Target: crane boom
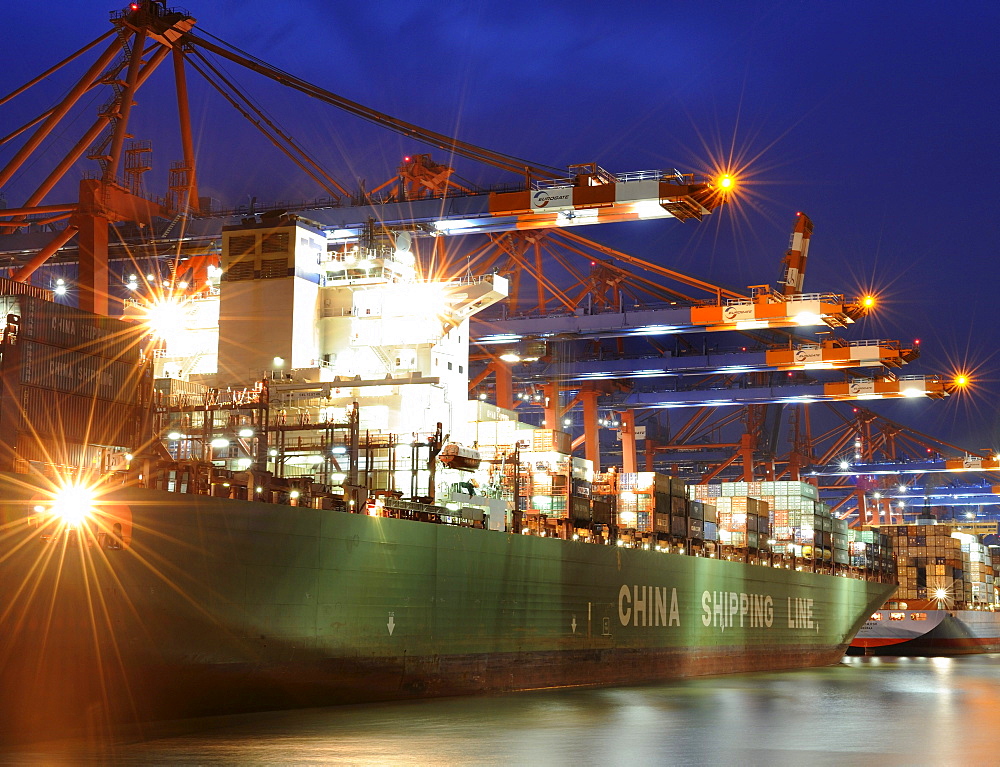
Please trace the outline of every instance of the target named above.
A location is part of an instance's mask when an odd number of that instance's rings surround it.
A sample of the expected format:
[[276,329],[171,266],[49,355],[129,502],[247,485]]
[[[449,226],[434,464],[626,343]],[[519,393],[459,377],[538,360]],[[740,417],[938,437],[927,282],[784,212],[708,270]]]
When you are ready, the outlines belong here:
[[471,234],[585,225],[671,217],[681,220],[701,218],[723,201],[709,182],[699,182],[675,170],[653,170],[614,174],[598,169],[602,175],[598,179],[594,173],[579,173],[569,178],[533,183],[514,190],[494,192],[448,190],[447,194],[412,200],[377,202],[348,205],[326,203],[321,207],[296,209],[309,211],[310,218],[327,230],[329,240],[356,240],[374,217],[383,228],[406,230],[425,235]]

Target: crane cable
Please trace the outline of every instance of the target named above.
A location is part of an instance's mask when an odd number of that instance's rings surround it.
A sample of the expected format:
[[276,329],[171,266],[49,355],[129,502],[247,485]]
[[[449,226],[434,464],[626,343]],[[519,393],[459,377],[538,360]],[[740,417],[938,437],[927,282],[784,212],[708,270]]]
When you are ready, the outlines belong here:
[[565,171],[554,167],[533,163],[514,156],[492,151],[421,127],[380,112],[326,90],[271,65],[202,29],[204,34],[219,41],[219,45],[188,32],[183,35],[183,41],[203,48],[319,100],[330,104],[373,123],[464,157],[488,164],[505,170],[538,178],[558,178],[565,175]]

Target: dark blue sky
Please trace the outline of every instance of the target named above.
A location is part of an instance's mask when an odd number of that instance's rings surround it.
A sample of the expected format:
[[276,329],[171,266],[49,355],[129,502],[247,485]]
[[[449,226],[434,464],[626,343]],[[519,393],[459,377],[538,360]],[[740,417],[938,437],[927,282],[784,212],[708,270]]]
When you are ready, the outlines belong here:
[[[374,2],[191,0],[188,8],[205,30],[307,80],[392,115],[477,144],[549,165],[595,161],[615,172],[669,167],[706,172],[714,160],[735,156],[745,168],[746,203],[700,224],[663,221],[577,231],[691,275],[737,288],[775,280],[796,210],[806,211],[816,224],[805,289],[856,294],[870,285],[883,297],[881,313],[850,334],[855,338],[922,339],[923,358],[907,372],[946,373],[961,365],[972,367],[978,393],[937,403],[891,402],[879,408],[891,417],[972,448],[1000,445],[995,400],[1000,393],[1000,331],[996,320],[1000,95],[996,35],[1000,8],[996,3],[658,2]],[[338,178],[352,187],[360,176],[373,185],[389,178],[401,155],[425,148],[229,67],[242,85]],[[193,84],[202,191],[234,204],[252,193],[263,199],[312,197],[321,194],[244,127],[219,96]],[[112,3],[76,0],[56,5],[18,1],[4,10],[5,80],[12,88],[107,29]],[[181,157],[174,134],[171,90],[151,81],[134,113],[137,138],[153,138],[160,188],[169,163]],[[0,125],[5,129],[47,107],[69,83],[63,78],[0,109]],[[461,164],[461,175],[483,184],[506,180],[497,170]],[[39,167],[32,167],[6,189],[8,205],[20,202]],[[74,141],[69,129],[54,141],[54,151]]]

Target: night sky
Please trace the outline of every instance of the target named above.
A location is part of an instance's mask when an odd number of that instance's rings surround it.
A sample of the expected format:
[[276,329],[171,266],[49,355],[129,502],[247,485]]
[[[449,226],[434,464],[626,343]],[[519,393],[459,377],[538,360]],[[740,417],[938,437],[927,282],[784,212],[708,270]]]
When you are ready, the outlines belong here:
[[[945,401],[884,403],[873,408],[897,420],[972,449],[1000,447],[995,401],[1000,392],[1000,331],[996,320],[1000,96],[996,33],[1000,26],[1000,6],[995,3],[657,2],[467,2],[192,0],[186,8],[199,20],[195,33],[211,33],[293,74],[391,115],[467,141],[550,166],[596,161],[612,172],[674,167],[689,173],[734,166],[742,183],[742,202],[699,223],[664,220],[575,231],[641,257],[735,289],[776,280],[796,211],[805,211],[816,223],[804,289],[858,295],[871,288],[880,296],[880,312],[849,332],[851,338],[921,339],[922,358],[902,373],[971,373],[974,391]],[[191,73],[201,192],[234,206],[247,199],[304,199],[322,194],[252,132],[218,95],[197,83]],[[242,85],[340,181],[353,188],[362,177],[373,187],[390,177],[403,154],[432,150],[268,83],[255,74],[226,66]],[[51,4],[13,0],[4,10],[4,94],[105,31],[115,3],[87,0]],[[166,167],[180,157],[168,63],[140,94],[133,116],[135,136],[155,142],[153,188],[165,190]],[[64,75],[0,108],[0,132],[5,134],[55,101],[71,83]],[[103,99],[94,96],[51,144],[51,152],[68,150]],[[20,204],[44,168],[39,160],[4,189],[8,206]],[[459,175],[481,185],[513,180],[498,170],[457,161]],[[96,166],[89,162],[49,202],[73,199],[76,179]],[[3,164],[13,154],[10,146],[0,149]]]

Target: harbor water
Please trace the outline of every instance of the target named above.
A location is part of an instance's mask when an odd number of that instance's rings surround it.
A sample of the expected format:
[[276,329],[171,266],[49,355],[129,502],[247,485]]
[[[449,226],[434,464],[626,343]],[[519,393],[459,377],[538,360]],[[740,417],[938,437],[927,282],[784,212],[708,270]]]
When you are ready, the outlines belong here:
[[4,751],[3,764],[242,765],[717,765],[929,765],[991,765],[1000,763],[1000,695],[1000,654],[946,658],[847,658],[839,665],[813,670],[735,675],[628,688],[548,690],[509,695],[276,712],[177,722],[150,728],[142,735],[112,743],[79,741],[24,745]]

